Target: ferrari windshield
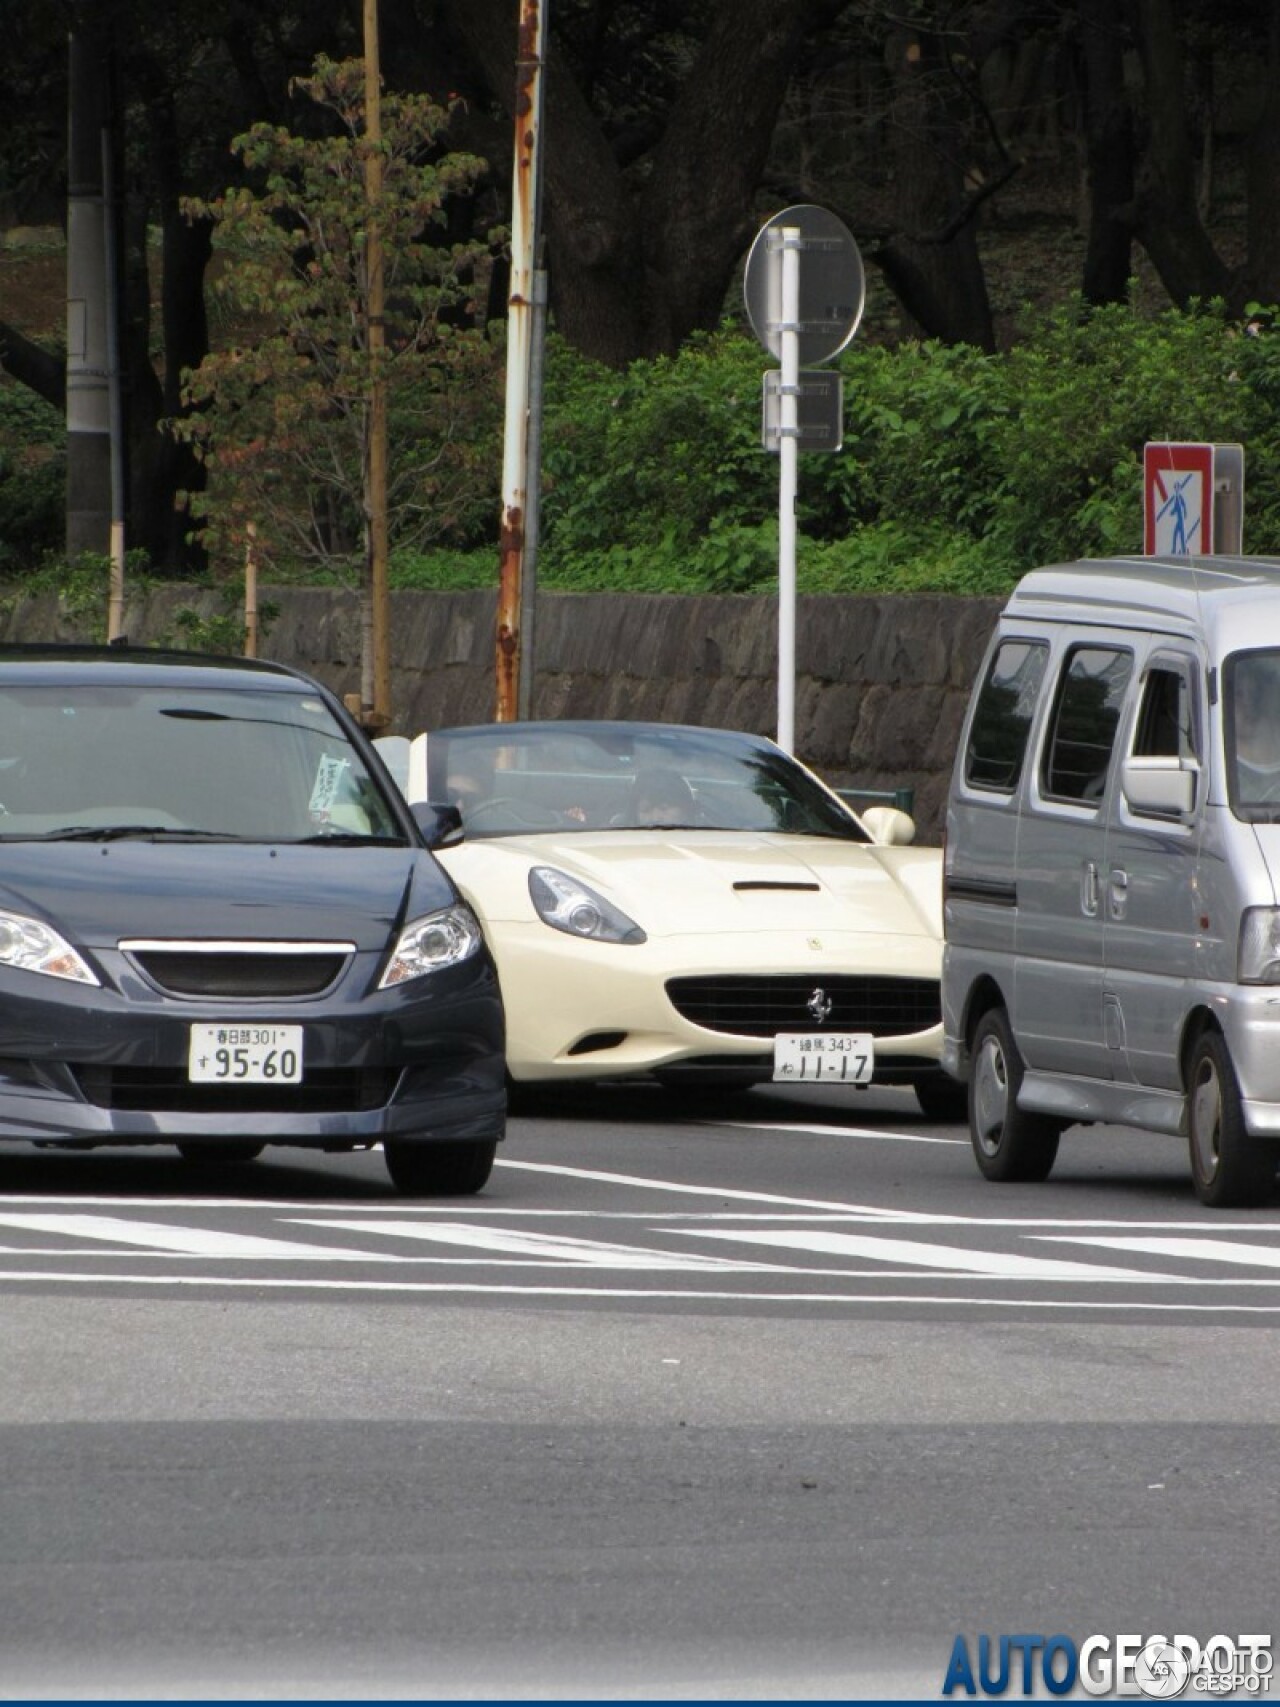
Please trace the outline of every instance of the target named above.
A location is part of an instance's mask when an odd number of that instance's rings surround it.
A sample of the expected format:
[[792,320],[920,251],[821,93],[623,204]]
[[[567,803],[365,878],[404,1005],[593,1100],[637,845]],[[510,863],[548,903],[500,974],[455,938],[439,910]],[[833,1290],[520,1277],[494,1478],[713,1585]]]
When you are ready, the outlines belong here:
[[17,682],[0,684],[0,839],[103,840],[170,838],[293,841],[332,837],[405,841],[404,831],[360,755],[323,700],[302,688],[292,691],[66,681],[56,684]]
[[868,840],[857,818],[818,780],[774,745],[746,734],[658,725],[570,722],[489,726],[439,731],[428,738],[428,786],[431,799],[458,804],[467,838],[546,832],[686,829],[747,831]]

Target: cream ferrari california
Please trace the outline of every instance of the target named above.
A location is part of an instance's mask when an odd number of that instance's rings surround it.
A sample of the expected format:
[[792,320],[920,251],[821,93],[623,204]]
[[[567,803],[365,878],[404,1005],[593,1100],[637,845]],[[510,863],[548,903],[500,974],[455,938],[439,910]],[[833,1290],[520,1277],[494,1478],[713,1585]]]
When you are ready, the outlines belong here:
[[911,847],[912,820],[892,808],[874,808],[860,818],[821,780],[768,739],[731,731],[635,722],[559,721],[444,728],[386,754],[410,797],[458,806],[463,836],[436,854],[478,916],[497,963],[507,1016],[507,1066],[513,1084],[651,1076],[673,1087],[745,1086],[759,1081],[911,1084],[927,1116],[959,1118],[962,1089],[940,1072],[941,850]]

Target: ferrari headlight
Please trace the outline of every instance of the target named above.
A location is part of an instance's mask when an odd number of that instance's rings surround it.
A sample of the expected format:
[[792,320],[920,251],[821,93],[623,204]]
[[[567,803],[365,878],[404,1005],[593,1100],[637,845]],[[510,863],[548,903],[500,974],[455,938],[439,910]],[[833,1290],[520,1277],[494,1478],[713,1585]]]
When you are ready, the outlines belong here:
[[379,988],[387,988],[459,963],[475,953],[481,946],[482,938],[478,922],[469,908],[463,904],[457,904],[412,921],[402,932],[380,983]]
[[96,986],[100,982],[81,957],[61,935],[46,924],[22,915],[0,912],[0,966],[7,966],[72,980]]
[[1271,907],[1257,907],[1245,910],[1241,924],[1238,961],[1238,980],[1244,984],[1280,984],[1280,909]]
[[583,882],[554,868],[536,866],[529,873],[530,896],[540,918],[551,927],[573,936],[614,943],[637,944],[647,940],[645,932],[623,912]]

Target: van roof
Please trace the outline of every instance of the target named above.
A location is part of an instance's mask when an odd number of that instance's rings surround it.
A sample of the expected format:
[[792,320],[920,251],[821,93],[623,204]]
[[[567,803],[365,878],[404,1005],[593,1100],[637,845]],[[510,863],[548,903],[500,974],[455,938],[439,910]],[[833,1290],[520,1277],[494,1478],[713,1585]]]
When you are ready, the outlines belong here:
[[[1268,641],[1280,646],[1280,559],[1242,556],[1158,557],[1135,556],[1083,560],[1039,568],[1022,577],[1005,607],[1006,616],[1066,623],[1096,623],[1189,635],[1202,632],[1216,654]],[[1260,623],[1272,632],[1260,633]]]

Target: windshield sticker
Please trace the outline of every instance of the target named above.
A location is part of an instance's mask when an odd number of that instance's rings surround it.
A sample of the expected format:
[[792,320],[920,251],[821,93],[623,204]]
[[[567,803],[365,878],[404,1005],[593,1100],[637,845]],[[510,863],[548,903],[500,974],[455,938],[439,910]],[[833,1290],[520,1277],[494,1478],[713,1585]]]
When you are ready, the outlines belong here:
[[325,754],[321,756],[309,805],[309,812],[314,819],[328,819],[341,791],[344,776],[351,766],[348,759]]

